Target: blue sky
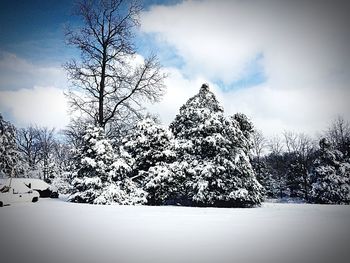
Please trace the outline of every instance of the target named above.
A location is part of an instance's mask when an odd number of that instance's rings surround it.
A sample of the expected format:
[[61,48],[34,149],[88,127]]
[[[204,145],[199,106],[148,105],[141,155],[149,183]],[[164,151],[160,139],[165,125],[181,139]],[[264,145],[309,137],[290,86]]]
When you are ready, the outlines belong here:
[[[141,27],[136,33],[135,41],[138,54],[144,57],[151,52],[157,54],[165,69],[170,75],[166,82],[168,92],[161,103],[149,106],[149,111],[159,114],[164,123],[169,123],[186,100],[197,92],[202,82],[208,82],[225,108],[228,115],[238,111],[246,113],[261,130],[270,135],[288,130],[312,134],[324,128],[337,114],[349,119],[350,115],[348,106],[350,74],[349,29],[348,6],[341,1],[290,1],[261,0],[243,1],[239,0],[225,1],[202,0],[198,1],[151,0],[144,2],[145,10],[141,15]],[[0,112],[17,125],[24,126],[31,123],[61,128],[68,123],[67,106],[62,92],[69,84],[61,67],[64,62],[73,57],[78,57],[76,50],[64,44],[64,25],[68,23],[75,24],[80,22],[71,13],[73,2],[65,0],[27,1],[2,0],[0,4],[0,100]]]
[[70,14],[72,2],[67,0],[57,1],[52,0],[42,1],[9,1],[5,0],[0,2],[0,22],[1,26],[0,31],[1,35],[7,37],[2,37],[0,41],[1,49],[18,55],[34,62],[57,63],[61,63],[65,57],[71,56],[71,51],[64,46],[63,29],[64,24],[70,21],[74,22],[74,18]]
[[[20,0],[16,1],[8,0],[2,0],[0,3],[0,34],[5,37],[0,38],[0,50],[14,53],[24,58],[36,63],[55,64],[61,64],[73,56],[77,55],[74,49],[68,46],[64,42],[64,26],[67,24],[77,24],[80,22],[75,16],[71,15],[74,4],[73,0]],[[163,1],[159,0],[144,1],[144,7],[146,10],[152,5],[158,4],[169,5],[178,2],[173,0]],[[136,39],[140,43],[137,50],[144,51],[141,44],[147,41],[147,37],[144,39]]]
[[[0,34],[6,37],[0,39],[0,49],[15,54],[36,64],[59,66],[71,58],[80,56],[75,49],[65,44],[64,39],[64,27],[68,24],[77,24],[80,22],[76,17],[71,15],[74,1],[65,0],[59,1],[52,0],[44,1],[35,0],[25,1],[7,1],[1,1],[1,14],[0,19],[1,27]],[[155,39],[154,35],[137,32],[135,40],[137,50],[141,55],[146,56],[151,52],[156,52],[164,66],[168,66],[182,68],[184,63],[181,57],[179,56],[171,45],[161,46]],[[240,78],[230,83],[224,83],[219,79],[213,78],[212,81],[216,83],[224,90],[255,85],[264,82],[265,78],[263,70],[258,63],[263,56],[259,53],[256,58],[252,59],[248,64],[244,75]],[[144,6],[145,10],[149,10],[151,6],[160,5],[170,6],[181,2],[180,1],[170,0],[165,1],[157,0],[144,1]]]

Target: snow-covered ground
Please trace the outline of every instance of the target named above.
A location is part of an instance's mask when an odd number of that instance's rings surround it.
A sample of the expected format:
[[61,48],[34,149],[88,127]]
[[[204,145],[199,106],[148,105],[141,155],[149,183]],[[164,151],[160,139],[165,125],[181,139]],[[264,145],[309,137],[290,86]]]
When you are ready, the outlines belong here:
[[67,263],[82,262],[144,262],[198,262],[202,263],[231,262],[276,262],[280,263],[289,262],[293,263],[306,262],[350,262],[350,206],[335,206],[294,204],[264,203],[261,208],[243,209],[168,207],[128,206],[103,206],[66,203],[61,200],[42,199],[37,203],[26,203],[0,208],[0,222],[1,226],[0,241],[0,262],[44,262],[48,263],[63,262]]

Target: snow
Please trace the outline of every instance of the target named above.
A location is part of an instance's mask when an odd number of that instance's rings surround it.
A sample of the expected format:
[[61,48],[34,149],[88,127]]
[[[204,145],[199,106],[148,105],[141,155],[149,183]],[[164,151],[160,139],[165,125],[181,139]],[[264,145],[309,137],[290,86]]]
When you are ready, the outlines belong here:
[[[30,188],[26,186],[30,184],[28,183],[33,183],[31,188],[33,189],[40,190],[44,190],[50,187],[48,184],[43,181],[38,179],[15,178],[14,178],[10,179],[0,179],[0,185],[5,185],[10,186],[16,190],[14,191],[16,191],[20,193],[25,193],[29,191],[31,189]],[[37,187],[38,188],[33,187],[33,185]],[[41,188],[44,187],[43,189]]]
[[[30,184],[32,189],[41,190],[45,190],[50,188],[50,185],[44,181],[40,179],[32,178],[12,178],[12,184],[22,184],[29,185]],[[2,179],[5,180],[9,181],[9,179]],[[2,180],[0,178],[0,184]]]
[[350,206],[297,204],[263,203],[262,208],[240,209],[214,208],[196,208],[165,206],[161,207],[141,206],[105,206],[70,203],[51,199],[47,200],[41,199],[38,203],[26,203],[0,208],[1,229],[0,240],[0,254],[1,262],[58,262],[119,262],[123,263],[192,262],[208,263],[259,262],[297,263],[308,262],[349,262],[350,254],[350,237],[349,232]]
[[82,158],[81,162],[82,164],[86,164],[92,167],[93,168],[97,167],[96,166],[96,161],[93,159],[89,157],[86,157]]

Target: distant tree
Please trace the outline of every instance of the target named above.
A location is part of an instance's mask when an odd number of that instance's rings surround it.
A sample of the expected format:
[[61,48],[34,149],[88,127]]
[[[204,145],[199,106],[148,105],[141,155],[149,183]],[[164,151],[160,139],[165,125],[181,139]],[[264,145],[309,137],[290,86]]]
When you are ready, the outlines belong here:
[[138,17],[142,8],[137,1],[109,0],[100,0],[92,1],[84,0],[77,3],[75,13],[83,22],[81,27],[68,29],[66,35],[67,42],[81,51],[81,61],[72,60],[64,65],[73,86],[67,94],[73,111],[78,111],[90,122],[104,129],[107,127],[112,129],[114,125],[118,125],[123,122],[127,122],[134,116],[141,116],[142,107],[141,102],[145,101],[156,102],[161,98],[164,88],[163,81],[166,75],[161,72],[161,67],[154,54],[141,62],[135,54],[135,49],[132,41],[134,37],[134,30],[139,24]]
[[314,203],[329,204],[350,204],[350,166],[349,159],[345,158],[344,157],[343,153],[337,150],[333,149],[331,143],[326,138],[322,138],[319,143],[320,147],[314,165],[312,175],[312,200]]
[[254,156],[260,159],[263,155],[265,148],[266,150],[267,145],[267,141],[262,132],[262,131],[255,130],[252,134],[252,150],[251,150]]
[[268,140],[267,146],[270,152],[266,159],[268,170],[269,171],[265,171],[265,176],[268,176],[263,180],[268,181],[270,189],[265,185],[266,190],[271,193],[272,197],[283,198],[289,196],[289,191],[287,185],[287,173],[288,167],[285,156],[284,151],[284,146],[281,137],[277,136],[274,136]]
[[90,123],[81,118],[72,118],[70,122],[61,132],[64,137],[65,142],[72,148],[76,149],[80,147],[83,142],[83,137],[85,133],[85,132],[89,125],[93,125],[92,121]]
[[[270,198],[276,198],[279,196],[278,187],[277,189],[278,184],[276,181],[275,173],[270,165],[269,161],[268,156],[264,156],[260,161],[259,167],[255,157],[252,161],[252,165],[257,175],[257,178],[258,182],[262,185],[264,189],[263,193],[265,197]],[[258,168],[259,168],[259,173],[256,172]]]
[[280,136],[275,135],[268,140],[267,145],[268,148],[271,153],[275,155],[281,155],[283,152],[283,142]]
[[331,144],[333,148],[338,150],[340,151],[346,156],[350,158],[350,123],[346,121],[341,117],[337,117],[332,123],[326,132],[325,136],[327,139]]
[[287,153],[285,153],[285,158],[288,165],[288,188],[289,188],[291,197],[300,197],[307,201],[309,200],[310,190],[311,190],[310,173],[314,159],[315,149],[314,141],[308,136],[302,133],[284,132],[284,136],[285,144],[287,149]]
[[26,128],[21,128],[17,130],[17,134],[16,139],[19,151],[23,153],[25,159],[29,166],[29,167],[32,171],[36,169],[37,165],[40,160],[40,148],[38,128],[33,126],[30,126]]
[[54,178],[51,179],[51,186],[56,189],[59,193],[66,194],[71,193],[71,187],[70,183],[72,178],[70,176],[69,169],[73,164],[73,157],[71,145],[70,145],[65,141],[56,140],[53,149],[53,158],[52,156],[54,167]]
[[262,132],[260,131],[255,130],[252,134],[252,146],[251,151],[253,155],[253,159],[252,163],[254,168],[255,168],[257,178],[260,179],[260,175],[262,171],[262,160],[263,154],[265,150],[267,147],[267,141]]
[[56,140],[53,146],[53,153],[55,162],[57,165],[60,171],[61,172],[65,171],[66,167],[68,167],[71,163],[71,159],[72,155],[71,153],[71,149],[70,145],[63,140],[63,141],[56,139]]
[[41,128],[37,128],[37,133],[39,148],[41,170],[42,172],[42,179],[49,183],[51,182],[51,181],[55,176],[56,175],[55,170],[55,166],[56,164],[54,159],[54,153],[56,144],[55,135],[55,131],[54,129],[50,129],[46,127],[39,127]]
[[25,161],[29,168],[27,172],[27,177],[40,178],[50,183],[53,178],[57,175],[59,171],[57,166],[59,162],[56,150],[58,143],[56,139],[56,134],[54,129],[50,129],[46,127],[29,126],[29,127],[18,129],[17,133],[16,138],[17,145],[19,150],[23,156]]
[[272,152],[265,157],[265,169],[262,170],[262,175],[260,176],[262,185],[264,186],[269,197],[282,199],[290,196],[290,192],[288,186],[288,164],[286,156],[283,152]]
[[16,128],[9,122],[4,120],[0,113],[0,177],[20,177],[24,176],[25,168],[23,164],[23,160],[16,143]]

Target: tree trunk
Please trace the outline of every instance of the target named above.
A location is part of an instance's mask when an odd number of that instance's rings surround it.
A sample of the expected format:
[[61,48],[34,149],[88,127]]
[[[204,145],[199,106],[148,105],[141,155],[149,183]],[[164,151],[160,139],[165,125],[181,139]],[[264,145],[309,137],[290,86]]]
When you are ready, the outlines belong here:
[[106,49],[104,46],[103,52],[102,65],[101,78],[100,82],[99,99],[99,108],[98,112],[99,114],[98,123],[100,127],[105,128],[104,117],[104,100],[105,84],[105,80],[106,62]]

